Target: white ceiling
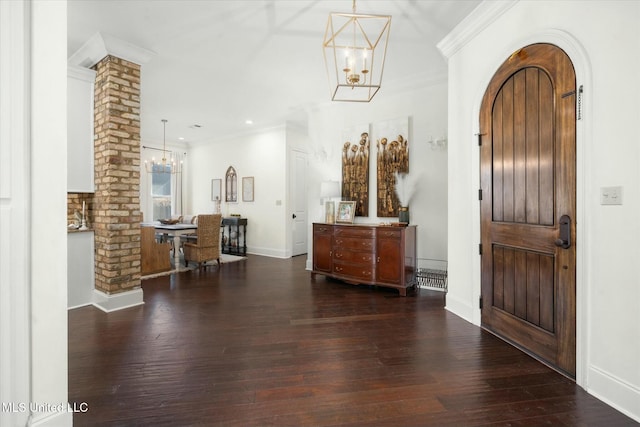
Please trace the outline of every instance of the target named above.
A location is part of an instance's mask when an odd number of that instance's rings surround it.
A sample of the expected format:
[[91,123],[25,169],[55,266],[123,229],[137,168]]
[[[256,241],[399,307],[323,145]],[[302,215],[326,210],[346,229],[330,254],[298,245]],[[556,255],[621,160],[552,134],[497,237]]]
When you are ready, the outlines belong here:
[[[163,138],[162,119],[167,118],[166,143],[175,144],[181,136],[187,144],[214,140],[223,136],[248,130],[247,119],[253,120],[253,128],[281,125],[285,120],[301,121],[310,107],[330,102],[328,84],[321,45],[329,12],[351,12],[352,0],[255,0],[251,1],[203,0],[68,0],[68,52],[70,56],[97,32],[115,37],[155,53],[151,60],[142,66],[141,85],[141,136],[143,144],[161,143]],[[393,15],[382,87],[378,96],[395,83],[425,79],[446,74],[446,63],[435,45],[479,4],[482,0],[359,0],[356,12]]]

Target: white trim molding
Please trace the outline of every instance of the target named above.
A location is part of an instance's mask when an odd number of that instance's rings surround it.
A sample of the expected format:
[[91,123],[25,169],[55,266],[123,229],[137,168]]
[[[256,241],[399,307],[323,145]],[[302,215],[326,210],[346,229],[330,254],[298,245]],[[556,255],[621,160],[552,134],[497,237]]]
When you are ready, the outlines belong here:
[[88,82],[94,84],[96,76],[96,71],[91,69],[78,66],[74,65],[69,65],[67,71],[67,77],[71,77]]
[[144,304],[143,297],[143,291],[140,287],[134,290],[113,294],[107,294],[94,288],[93,297],[93,305],[103,311],[107,313]]
[[516,4],[518,0],[497,0],[493,1],[484,1],[479,5],[466,17],[443,39],[436,46],[447,60],[449,58],[477,36],[482,31],[496,20],[503,14]]
[[[586,390],[591,394],[617,410],[639,422],[638,414],[630,411],[626,408],[636,408],[640,407],[640,389],[608,372],[599,368],[592,363],[589,368],[589,384]],[[607,390],[606,394],[599,392],[599,390]]]
[[[29,98],[30,55],[29,24],[30,2],[0,1],[0,102],[0,200],[0,232],[4,238],[0,241],[0,379],[0,402],[26,403],[30,401],[31,387],[30,361],[32,349],[30,343],[31,324],[30,265],[29,188],[30,184],[29,149]],[[0,425],[26,425],[30,411],[2,411],[0,413]]]
[[155,55],[153,51],[142,48],[107,34],[95,33],[85,44],[69,57],[68,64],[88,68],[92,67],[108,55],[112,55],[130,62],[140,65],[142,65],[150,61]]

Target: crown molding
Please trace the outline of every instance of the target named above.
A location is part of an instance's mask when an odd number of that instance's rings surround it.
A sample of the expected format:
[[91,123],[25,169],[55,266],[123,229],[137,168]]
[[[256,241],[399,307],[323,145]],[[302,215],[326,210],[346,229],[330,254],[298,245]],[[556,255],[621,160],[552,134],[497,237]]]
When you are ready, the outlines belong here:
[[95,81],[96,71],[91,69],[78,66],[74,65],[69,65],[67,71],[67,76],[92,83]]
[[227,143],[232,140],[245,138],[256,135],[259,135],[271,132],[283,132],[283,135],[286,134],[288,124],[285,119],[281,123],[267,124],[264,126],[222,134],[214,140],[208,139],[200,139],[187,142],[185,146],[188,148],[192,148],[200,146],[206,146],[213,143]]
[[489,1],[485,0],[480,4],[466,17],[443,39],[437,45],[437,47],[447,60],[477,36],[481,32],[517,3],[519,0],[511,0]]
[[87,68],[91,68],[101,60],[108,55],[114,56],[139,65],[147,63],[156,53],[119,39],[107,34],[102,34],[98,32],[93,35],[88,41],[73,54],[68,58],[68,64]]

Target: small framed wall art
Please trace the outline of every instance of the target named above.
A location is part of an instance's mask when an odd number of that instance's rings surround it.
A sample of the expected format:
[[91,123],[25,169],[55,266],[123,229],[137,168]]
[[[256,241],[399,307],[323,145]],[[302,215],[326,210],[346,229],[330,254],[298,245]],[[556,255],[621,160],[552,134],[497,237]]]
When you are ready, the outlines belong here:
[[211,182],[211,200],[214,201],[221,201],[221,196],[222,180],[220,179],[212,179]]
[[254,202],[254,177],[242,177],[242,200],[245,202]]

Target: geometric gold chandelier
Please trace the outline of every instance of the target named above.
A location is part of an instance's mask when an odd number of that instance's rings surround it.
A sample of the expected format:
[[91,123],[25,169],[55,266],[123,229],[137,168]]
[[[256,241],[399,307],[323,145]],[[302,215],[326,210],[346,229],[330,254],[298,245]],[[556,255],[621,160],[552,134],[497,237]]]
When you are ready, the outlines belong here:
[[163,126],[163,150],[155,149],[162,152],[162,159],[158,162],[155,161],[155,157],[152,158],[151,162],[146,161],[144,162],[147,173],[155,173],[178,174],[182,173],[182,162],[179,164],[176,163],[172,157],[168,162],[166,155],[167,151],[166,148],[166,126],[167,120],[162,118]]
[[353,0],[352,13],[330,13],[323,42],[323,50],[329,83],[331,100],[336,101],[369,102],[380,89],[390,29],[391,15],[356,14],[356,0]]

